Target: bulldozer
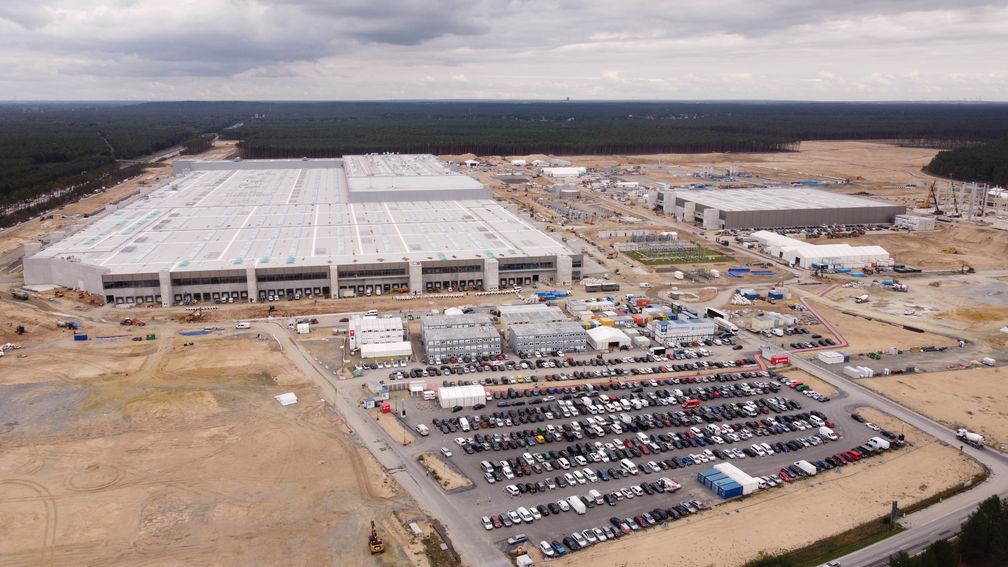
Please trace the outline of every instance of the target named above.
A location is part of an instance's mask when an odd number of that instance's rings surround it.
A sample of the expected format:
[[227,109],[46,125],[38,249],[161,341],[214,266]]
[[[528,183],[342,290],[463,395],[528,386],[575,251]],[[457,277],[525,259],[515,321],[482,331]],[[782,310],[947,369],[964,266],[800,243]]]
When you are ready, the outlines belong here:
[[371,554],[380,554],[385,551],[385,547],[383,541],[378,535],[376,529],[375,523],[372,519],[371,524],[371,529],[368,541],[369,550]]

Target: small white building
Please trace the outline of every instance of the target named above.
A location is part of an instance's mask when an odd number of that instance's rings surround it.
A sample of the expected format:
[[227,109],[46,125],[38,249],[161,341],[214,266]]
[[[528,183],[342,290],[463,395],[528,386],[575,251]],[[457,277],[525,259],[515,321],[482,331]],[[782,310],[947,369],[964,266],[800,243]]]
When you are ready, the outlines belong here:
[[586,167],[574,166],[570,166],[566,167],[543,167],[542,172],[543,176],[558,178],[575,178],[585,174],[587,171]]
[[912,215],[896,215],[894,218],[894,227],[898,229],[905,229],[913,231],[931,231],[935,230],[935,218],[931,217]]
[[405,341],[405,330],[402,319],[398,317],[354,317],[349,321],[348,330],[349,345],[351,350],[355,350],[365,345],[370,345],[388,343],[399,343]]
[[852,246],[848,244],[815,244],[786,236],[770,231],[756,231],[750,235],[767,255],[784,260],[792,265],[808,269],[815,269],[820,267],[835,268],[862,268],[868,266],[887,266],[893,263],[889,253],[881,246]]
[[486,391],[482,385],[464,385],[462,386],[452,386],[439,388],[438,393],[439,403],[442,408],[451,408],[456,406],[471,407],[478,404],[486,404]]
[[523,167],[527,165],[527,160],[525,159],[511,159],[510,162],[511,165],[517,167]]
[[604,326],[600,326],[587,330],[588,345],[595,350],[606,351],[624,348],[629,349],[632,345],[632,341],[629,336],[622,331],[612,327]]

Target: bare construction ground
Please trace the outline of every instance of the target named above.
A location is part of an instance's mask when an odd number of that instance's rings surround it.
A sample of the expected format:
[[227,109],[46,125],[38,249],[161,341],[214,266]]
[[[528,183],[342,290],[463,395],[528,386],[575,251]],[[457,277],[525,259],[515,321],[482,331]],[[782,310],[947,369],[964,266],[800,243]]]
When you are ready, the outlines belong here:
[[[979,465],[950,447],[907,426],[904,430],[912,446],[779,488],[762,491],[755,496],[721,505],[708,512],[671,524],[665,529],[652,530],[593,547],[557,562],[561,565],[647,567],[655,565],[655,558],[661,557],[660,564],[687,567],[734,567],[754,558],[762,551],[777,552],[796,549],[888,514],[891,501],[896,500],[904,507],[945,489],[960,484],[983,470]],[[898,431],[900,427],[883,420],[881,412],[866,409],[865,416]],[[728,534],[745,534],[745,537],[733,537]],[[686,546],[675,542],[690,542]]]
[[[952,346],[958,343],[952,339],[929,333],[919,333],[905,329],[899,326],[877,321],[870,321],[862,317],[847,314],[817,302],[810,301],[811,306],[848,341],[850,346],[846,350],[852,353],[859,353],[875,351],[896,347],[902,350],[924,346]],[[825,335],[828,331],[823,327],[815,326],[812,331]]]
[[[402,523],[421,516],[412,503],[385,474],[366,451],[355,445],[341,421],[320,402],[316,389],[298,374],[271,342],[235,338],[179,337],[139,343],[90,341],[79,343],[57,337],[45,350],[26,348],[27,357],[6,356],[0,382],[0,446],[0,565],[88,565],[201,564],[399,565],[423,563],[410,545]],[[376,519],[389,551],[372,560],[366,545],[370,519]],[[282,408],[272,396],[292,390],[300,403]]]
[[1008,442],[1008,394],[1008,371],[1002,368],[976,368],[962,370],[878,377],[858,381],[862,384],[892,399],[952,428],[965,426],[984,435],[989,445],[996,447]]

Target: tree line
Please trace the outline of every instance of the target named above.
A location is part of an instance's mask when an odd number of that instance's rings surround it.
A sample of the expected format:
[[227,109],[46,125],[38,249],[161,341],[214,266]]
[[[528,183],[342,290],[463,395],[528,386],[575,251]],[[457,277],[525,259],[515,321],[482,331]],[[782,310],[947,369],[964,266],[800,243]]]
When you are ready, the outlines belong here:
[[987,183],[1004,187],[1008,187],[1008,138],[971,147],[938,152],[925,169],[928,173],[957,180]]

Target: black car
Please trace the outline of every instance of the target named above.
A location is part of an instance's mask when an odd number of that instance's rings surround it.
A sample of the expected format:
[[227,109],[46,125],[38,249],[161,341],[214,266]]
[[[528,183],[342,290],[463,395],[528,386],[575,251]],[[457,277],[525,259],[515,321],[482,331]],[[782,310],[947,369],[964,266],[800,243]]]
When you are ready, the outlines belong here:
[[559,506],[556,502],[551,502],[546,505],[546,506],[549,511],[553,514],[558,514],[561,512],[561,508]]

